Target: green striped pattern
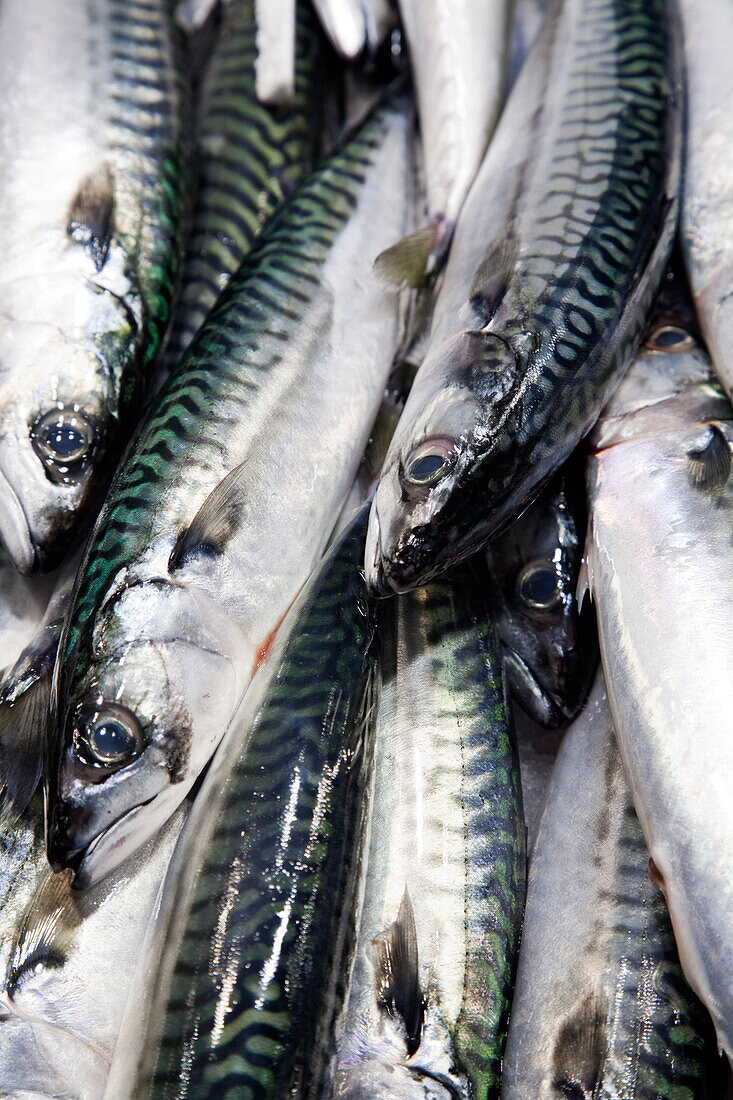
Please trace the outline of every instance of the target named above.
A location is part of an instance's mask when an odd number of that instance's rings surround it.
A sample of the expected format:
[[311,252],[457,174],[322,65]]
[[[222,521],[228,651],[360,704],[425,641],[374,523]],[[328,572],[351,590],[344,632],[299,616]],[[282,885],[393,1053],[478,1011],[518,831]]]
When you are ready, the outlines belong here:
[[295,94],[288,106],[269,106],[259,103],[255,92],[256,28],[254,0],[231,0],[223,5],[217,41],[204,76],[199,107],[195,158],[200,177],[191,233],[182,270],[180,297],[176,307],[168,351],[171,364],[177,363],[222,290],[273,213],[298,186],[312,166],[318,140],[321,111],[321,44],[315,17],[310,0],[298,0],[296,10]]
[[[179,219],[181,211],[183,92],[178,64],[178,42],[167,0],[107,0],[105,13],[109,23],[110,71],[106,76],[113,106],[109,120],[109,140],[116,168],[114,230],[127,255],[131,278],[141,303],[129,305],[136,318],[135,356],[123,358],[120,400],[124,415],[136,420],[140,409],[133,407],[150,378],[150,368],[157,355],[169,317],[179,249]],[[105,348],[107,357],[114,363],[125,349]]]
[[233,412],[244,420],[260,389],[277,368],[288,342],[299,329],[321,287],[321,272],[333,245],[357,205],[359,194],[395,110],[401,108],[401,101],[392,97],[376,109],[342,148],[331,155],[287,205],[276,215],[227,288],[168,383],[127,460],[118,473],[90,541],[60,648],[60,705],[65,708],[72,675],[77,683],[83,678],[91,660],[91,638],[95,616],[110,582],[122,567],[144,551],[153,530],[158,505],[189,463],[219,467],[222,455],[211,427],[230,425]]
[[362,812],[364,769],[370,756],[374,622],[360,570],[367,516],[363,508],[310,581],[282,661],[242,753],[225,783],[212,837],[197,882],[172,981],[157,1066],[149,1095],[170,1098],[279,1098],[290,1095],[290,1085],[306,1071],[315,1037],[316,1014],[343,910],[350,911],[349,900],[341,896],[344,863],[350,863],[355,829],[349,815]]
[[467,570],[448,581],[437,581],[429,588],[432,652],[432,675],[445,689],[455,708],[445,721],[461,728],[462,786],[454,795],[463,807],[465,856],[465,921],[467,948],[463,1005],[451,1030],[458,1063],[470,1082],[474,1100],[499,1097],[500,1076],[524,905],[526,870],[526,838],[519,768],[501,656],[485,603],[486,577],[481,584]]
[[615,966],[616,984],[609,998],[609,1018],[606,1029],[612,1039],[596,1085],[598,1097],[622,1097],[629,1100],[715,1100],[721,1093],[714,1032],[710,1018],[687,984],[680,965],[669,916],[663,896],[648,876],[648,852],[638,819],[629,798],[619,843],[618,886],[611,958]]

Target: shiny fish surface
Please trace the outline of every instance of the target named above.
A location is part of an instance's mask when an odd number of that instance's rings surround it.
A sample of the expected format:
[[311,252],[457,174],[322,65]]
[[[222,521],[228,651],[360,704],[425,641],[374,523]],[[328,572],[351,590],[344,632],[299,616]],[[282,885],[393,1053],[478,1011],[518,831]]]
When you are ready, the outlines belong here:
[[729,395],[733,395],[733,299],[729,293],[733,275],[733,117],[730,106],[733,99],[733,71],[729,62],[733,51],[733,7],[725,0],[711,0],[701,5],[692,0],[680,0],[680,10],[684,27],[687,76],[687,128],[684,196],[681,211],[681,235],[687,268],[700,322],[716,373]]
[[488,546],[489,588],[495,626],[503,650],[509,688],[514,699],[533,720],[546,728],[555,728],[578,713],[587,697],[599,658],[595,617],[589,600],[579,609],[577,591],[585,542],[586,518],[583,463],[572,460],[521,517]]
[[502,1095],[506,1100],[558,1100],[578,1096],[612,1100],[701,1100],[720,1096],[719,1063],[710,1020],[683,978],[664,897],[648,875],[648,853],[624,775],[601,673],[587,707],[568,732],[559,752],[531,865],[521,951],[505,1061]]
[[[368,832],[354,960],[344,1006],[337,1026],[332,1095],[343,1099],[496,1097],[524,898],[525,834],[518,764],[499,650],[487,609],[485,575],[465,568],[451,577],[384,605],[381,620],[384,650]],[[384,956],[396,960],[386,981],[383,970]],[[397,966],[401,948],[409,961]]]
[[287,106],[267,106],[259,102],[256,93],[256,35],[255,0],[230,0],[222,5],[216,41],[206,65],[197,108],[196,161],[199,166],[198,192],[181,274],[181,290],[176,306],[167,355],[171,367],[179,360],[217,298],[274,212],[302,181],[313,164],[317,143],[317,124],[320,118],[320,42],[311,4],[306,0],[295,3],[295,85]]
[[381,400],[398,339],[397,303],[370,272],[375,254],[404,223],[410,102],[400,92],[383,103],[280,212],[233,280],[173,376],[118,477],[89,544],[60,650],[55,749],[49,780],[49,854],[57,868],[83,855],[81,881],[96,878],[151,834],[183,798],[210,757],[292,601],[318,561],[356,471]]
[[596,604],[603,664],[622,757],[657,879],[663,884],[685,976],[713,1016],[720,1047],[730,1056],[733,1052],[733,894],[729,858],[733,837],[729,777],[733,764],[733,722],[729,691],[733,678],[733,547],[731,541],[733,411],[711,375],[708,359],[700,349],[681,343],[677,353],[649,350],[640,355],[593,433],[588,475],[590,522],[587,556],[590,587]]
[[18,0],[3,0],[0,10],[0,278],[3,306],[0,318],[0,535],[18,568],[25,573],[54,568],[66,553],[75,528],[85,520],[109,477],[135,419],[167,323],[177,261],[182,94],[175,62],[174,30],[166,0],[39,0],[31,5]]
[[[351,922],[353,884],[364,795],[364,771],[371,755],[376,650],[374,610],[366,599],[358,567],[368,518],[363,509],[324,559],[295,604],[274,649],[246,696],[236,736],[225,739],[205,780],[171,866],[166,916],[174,918],[149,987],[151,1031],[144,1029],[142,1064],[131,1093],[135,1097],[266,1097],[304,1095],[319,1039],[319,1014],[334,996],[328,971],[342,955],[349,938],[341,924]],[[122,1055],[140,1056],[137,1019]],[[129,1093],[114,1075],[107,1095],[119,1098]]]
[[365,563],[369,587],[380,596],[416,587],[476,550],[522,510],[590,428],[630,359],[672,245],[679,187],[681,91],[677,28],[672,5],[660,0],[566,0],[552,9],[515,85],[480,170],[462,210],[434,314],[430,342],[385,463],[373,506]]

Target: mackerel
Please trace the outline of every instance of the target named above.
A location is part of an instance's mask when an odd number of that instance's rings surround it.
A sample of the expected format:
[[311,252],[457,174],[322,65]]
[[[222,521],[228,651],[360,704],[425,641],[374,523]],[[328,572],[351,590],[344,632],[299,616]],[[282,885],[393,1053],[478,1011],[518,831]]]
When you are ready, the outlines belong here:
[[373,256],[405,222],[408,163],[409,100],[397,92],[382,104],[277,215],[232,281],[169,382],[114,485],[89,544],[58,653],[54,747],[49,769],[49,854],[55,868],[81,859],[79,882],[95,880],[153,832],[183,798],[211,756],[287,610],[320,557],[355,474],[380,403],[398,339],[398,303],[371,275]]
[[3,304],[0,328],[0,534],[18,569],[25,573],[54,568],[66,553],[75,532],[91,514],[134,425],[168,319],[177,257],[181,178],[182,89],[176,61],[175,32],[167,0],[35,0],[3,0],[0,10],[0,282]]
[[673,0],[565,0],[554,5],[514,87],[487,154],[462,211],[434,314],[429,345],[386,460],[374,501],[365,563],[370,589],[380,596],[416,587],[473,552],[507,525],[531,500],[589,430],[630,361],[673,242],[680,177],[682,94],[677,23]]
[[487,606],[485,570],[478,565],[384,606],[380,621],[383,637],[381,685],[368,831],[354,959],[346,998],[338,1023],[331,1095],[346,1098],[497,1097],[524,896],[525,838],[519,771],[499,651]]
[[590,522],[587,553],[589,584],[596,603],[604,671],[622,758],[651,858],[654,877],[663,886],[685,975],[712,1015],[721,1049],[733,1055],[733,889],[728,854],[733,848],[733,822],[728,777],[733,767],[733,721],[729,690],[733,678],[733,547],[731,542],[733,410],[712,375],[708,358],[689,336],[670,348],[670,326],[664,325],[648,342],[596,428],[588,471]]
[[683,978],[664,897],[648,876],[648,853],[623,772],[603,680],[600,672],[588,705],[566,735],[559,752],[531,864],[521,950],[505,1060],[502,1093],[503,1100],[556,1100],[578,1096],[624,1100],[659,1100],[665,1098],[704,1100],[720,1096],[720,1068],[711,1021]]

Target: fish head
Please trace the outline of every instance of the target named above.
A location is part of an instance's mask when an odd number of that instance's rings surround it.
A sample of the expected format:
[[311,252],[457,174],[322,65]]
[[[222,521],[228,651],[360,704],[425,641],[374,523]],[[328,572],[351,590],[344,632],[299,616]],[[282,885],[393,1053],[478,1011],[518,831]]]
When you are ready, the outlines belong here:
[[[75,296],[66,302],[70,316],[55,323],[40,323],[7,302],[8,314],[0,318],[0,367],[4,380],[0,395],[0,535],[19,570],[26,574],[53,569],[61,561],[83,516],[90,512],[104,485],[119,442],[119,397],[120,361],[129,358],[134,328],[125,308],[114,295],[88,286],[82,296],[87,308],[80,308]],[[50,295],[65,301],[63,280],[49,280],[38,287],[39,296]],[[77,326],[74,310],[80,313]]]
[[218,611],[203,593],[159,581],[135,584],[126,579],[122,593],[98,618],[88,660],[78,658],[68,687],[57,681],[54,724],[56,738],[47,778],[47,830],[49,862],[57,870],[71,865],[76,871],[76,884],[87,886],[99,880],[153,835],[183,800],[221,739],[247,682],[237,671],[252,657],[240,630]]
[[501,536],[491,542],[487,549],[490,580],[490,595],[496,629],[503,649],[506,672],[512,695],[533,720],[547,728],[554,728],[577,715],[587,696],[599,657],[594,608],[589,599],[579,602],[578,588],[585,538],[586,521],[582,462],[572,461]]
[[[507,416],[516,387],[518,356],[508,342],[482,330],[455,335],[427,356],[415,379],[381,472],[372,507],[365,551],[366,580],[372,595],[381,596],[407,591],[425,583],[480,548],[496,520],[491,511],[490,499],[500,500],[513,472],[513,431]],[[487,459],[491,459],[488,484],[485,475]]]

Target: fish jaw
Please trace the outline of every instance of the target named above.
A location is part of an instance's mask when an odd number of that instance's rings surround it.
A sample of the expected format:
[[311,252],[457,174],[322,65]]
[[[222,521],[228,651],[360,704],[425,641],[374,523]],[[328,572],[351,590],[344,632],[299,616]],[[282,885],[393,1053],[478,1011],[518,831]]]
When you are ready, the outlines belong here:
[[31,536],[29,523],[21,502],[10,481],[0,466],[0,497],[2,504],[0,511],[0,537],[19,572],[26,576],[36,572],[38,565],[38,552]]

